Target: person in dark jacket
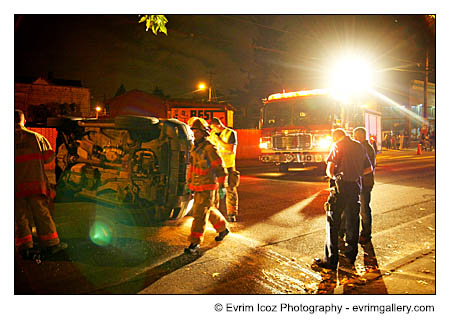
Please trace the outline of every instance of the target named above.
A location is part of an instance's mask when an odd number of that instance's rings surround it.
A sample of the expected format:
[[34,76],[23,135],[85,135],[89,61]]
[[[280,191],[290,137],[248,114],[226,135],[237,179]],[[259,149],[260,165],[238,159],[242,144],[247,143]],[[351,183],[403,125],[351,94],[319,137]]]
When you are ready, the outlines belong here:
[[346,215],[346,241],[345,262],[352,264],[355,262],[358,251],[359,229],[359,213],[360,209],[359,196],[361,189],[361,177],[365,174],[373,171],[365,149],[359,142],[353,140],[347,135],[343,129],[336,129],[333,133],[333,137],[334,143],[327,159],[327,167],[326,174],[330,179],[334,179],[337,183],[337,192],[335,196],[335,200],[327,214],[326,238],[324,252],[325,256],[323,259],[319,258],[314,259],[314,265],[322,268],[336,270],[339,261],[338,246],[338,236],[340,228],[342,214],[345,210],[349,212]]
[[371,194],[374,184],[374,171],[376,163],[376,155],[374,150],[367,140],[366,135],[366,131],[364,127],[359,127],[353,130],[354,139],[362,144],[366,151],[370,161],[373,169],[372,172],[365,174],[362,178],[362,186],[360,196],[360,200],[361,208],[360,212],[361,222],[361,230],[359,239],[359,243],[364,244],[368,243],[371,239],[372,227],[372,215],[370,205],[371,198]]

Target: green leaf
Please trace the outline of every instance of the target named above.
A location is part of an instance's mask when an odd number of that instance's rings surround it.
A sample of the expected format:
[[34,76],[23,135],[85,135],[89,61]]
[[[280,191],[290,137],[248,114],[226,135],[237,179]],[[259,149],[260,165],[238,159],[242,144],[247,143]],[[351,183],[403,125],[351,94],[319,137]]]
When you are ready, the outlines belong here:
[[167,29],[165,25],[168,21],[168,19],[163,15],[151,15],[145,14],[147,15],[139,15],[140,19],[139,18],[139,23],[141,23],[145,21],[146,25],[146,31],[147,31],[151,28],[153,33],[157,36],[158,31],[167,35]]
[[165,34],[167,35],[167,28],[165,26],[161,25],[160,27],[160,31]]
[[147,21],[146,20],[148,16],[149,15],[144,15],[140,18],[139,23],[145,22],[143,21]]

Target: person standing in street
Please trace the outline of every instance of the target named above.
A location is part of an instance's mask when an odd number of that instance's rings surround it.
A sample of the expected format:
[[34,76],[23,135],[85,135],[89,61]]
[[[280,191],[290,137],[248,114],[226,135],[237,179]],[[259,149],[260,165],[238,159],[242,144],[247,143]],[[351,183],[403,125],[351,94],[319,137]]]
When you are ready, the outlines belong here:
[[[15,148],[14,151],[14,159],[15,163],[14,174],[15,179],[14,190],[15,197],[14,204],[15,226],[15,246],[23,259],[32,259],[40,253],[43,257],[55,254],[67,248],[67,244],[60,241],[56,229],[49,207],[50,200],[54,198],[55,194],[50,187],[44,168],[44,164],[50,163],[55,156],[50,144],[44,136],[29,130],[25,126],[25,118],[24,113],[20,110],[15,110],[14,115],[15,122],[14,139]],[[40,251],[34,248],[30,221],[34,221],[39,241]]]
[[372,172],[363,175],[362,180],[362,186],[360,194],[360,201],[361,207],[360,211],[361,221],[361,230],[359,238],[359,244],[366,244],[371,241],[372,225],[372,216],[370,204],[371,198],[371,194],[374,184],[374,171],[376,164],[376,156],[375,152],[373,148],[369,143],[366,138],[366,129],[363,127],[359,127],[353,130],[354,139],[363,145],[367,153],[367,155],[371,163],[373,170]]
[[387,135],[386,133],[385,140],[386,144],[386,148],[389,149],[391,148],[391,135],[389,132]]
[[431,149],[432,151],[435,150],[436,140],[435,130],[434,129],[431,133],[430,138],[431,145]]
[[324,251],[324,258],[316,258],[312,264],[321,268],[336,270],[339,261],[338,248],[338,238],[342,213],[346,210],[346,240],[345,261],[350,264],[354,264],[358,251],[359,229],[359,215],[360,209],[359,196],[361,189],[361,176],[372,171],[371,165],[364,147],[358,142],[353,140],[347,135],[343,129],[336,129],[333,133],[333,137],[334,143],[327,159],[327,166],[326,173],[328,177],[336,182],[336,192],[333,197],[330,207],[327,213],[326,236]]
[[193,220],[189,237],[190,245],[185,249],[185,253],[194,254],[199,248],[200,244],[203,240],[207,220],[209,220],[218,234],[215,238],[216,241],[222,241],[229,232],[228,224],[225,218],[216,207],[214,207],[217,189],[223,190],[225,185],[226,172],[223,166],[223,162],[217,152],[215,147],[207,138],[209,135],[209,128],[207,122],[201,118],[197,118],[192,122],[191,126],[194,136],[194,144],[190,154],[190,164],[187,173],[187,181],[189,189],[193,192],[194,196],[193,215]]
[[210,123],[210,126],[213,132],[211,138],[211,142],[217,147],[218,153],[221,157],[228,172],[228,181],[226,189],[226,208],[228,221],[232,222],[236,222],[236,218],[238,214],[238,193],[237,189],[240,181],[240,173],[236,170],[235,161],[236,157],[237,139],[236,131],[226,127],[218,117],[214,117]]

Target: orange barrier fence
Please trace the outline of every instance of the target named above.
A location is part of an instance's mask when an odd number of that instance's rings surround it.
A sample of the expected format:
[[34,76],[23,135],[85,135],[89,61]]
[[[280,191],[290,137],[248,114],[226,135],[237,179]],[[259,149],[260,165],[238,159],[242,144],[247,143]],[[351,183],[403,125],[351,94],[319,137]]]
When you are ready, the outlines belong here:
[[253,159],[258,160],[260,153],[259,142],[261,131],[256,129],[236,129],[238,140],[236,159]]

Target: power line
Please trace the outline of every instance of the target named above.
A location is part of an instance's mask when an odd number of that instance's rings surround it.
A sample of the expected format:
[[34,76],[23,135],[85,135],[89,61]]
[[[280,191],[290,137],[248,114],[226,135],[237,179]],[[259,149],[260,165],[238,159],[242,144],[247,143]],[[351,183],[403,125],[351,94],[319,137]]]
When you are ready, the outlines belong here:
[[258,23],[243,19],[228,15],[220,15],[227,18],[232,19],[250,24],[256,25],[256,26],[272,30],[285,33],[288,33],[289,31],[284,30],[276,28]]
[[249,20],[238,18],[236,16],[224,15],[220,15],[222,16],[231,19],[249,24],[250,24],[263,28],[283,33],[288,34],[294,35],[300,37],[305,37],[311,39],[316,39],[306,33],[302,33],[294,32],[277,28],[270,26],[254,22]]

